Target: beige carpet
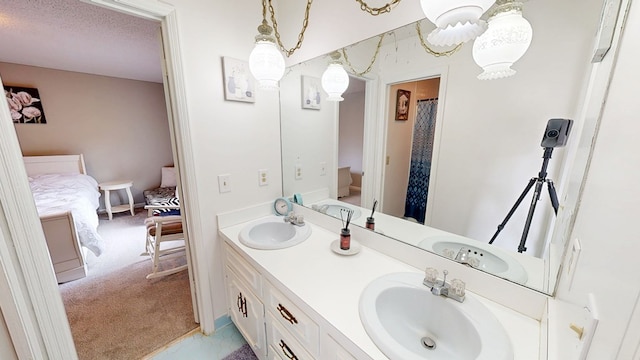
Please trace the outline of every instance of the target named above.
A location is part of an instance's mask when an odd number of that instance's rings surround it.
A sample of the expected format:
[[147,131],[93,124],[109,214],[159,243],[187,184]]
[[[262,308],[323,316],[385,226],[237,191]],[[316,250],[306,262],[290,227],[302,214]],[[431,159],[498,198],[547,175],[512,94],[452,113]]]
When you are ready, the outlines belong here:
[[107,274],[89,277],[60,285],[60,289],[67,313],[79,359],[138,359],[155,350],[197,327],[193,317],[190,291],[187,271],[151,280],[145,278],[151,268],[151,260],[144,260]]

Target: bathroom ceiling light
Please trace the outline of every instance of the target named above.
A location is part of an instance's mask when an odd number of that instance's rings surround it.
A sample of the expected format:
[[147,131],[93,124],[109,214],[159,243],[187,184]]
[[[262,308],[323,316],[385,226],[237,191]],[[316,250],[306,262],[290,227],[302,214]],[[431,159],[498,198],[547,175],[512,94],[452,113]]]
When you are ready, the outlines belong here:
[[438,27],[427,36],[427,40],[432,44],[438,46],[451,46],[466,42],[475,38],[484,32],[487,28],[487,23],[479,18],[494,4],[495,0],[420,0],[423,11],[428,19]]
[[345,99],[341,96],[349,85],[349,77],[347,73],[344,69],[340,60],[339,61],[341,55],[337,51],[330,54],[332,59],[327,68],[324,72],[321,79],[322,86],[324,90],[328,95],[327,100],[330,101],[341,101]]
[[511,0],[497,0],[498,5],[489,18],[487,31],[476,39],[473,46],[473,60],[484,70],[477,78],[483,80],[498,79],[514,75],[517,72],[510,67],[524,55],[530,45],[532,38],[532,28],[529,22],[522,17],[522,3]]

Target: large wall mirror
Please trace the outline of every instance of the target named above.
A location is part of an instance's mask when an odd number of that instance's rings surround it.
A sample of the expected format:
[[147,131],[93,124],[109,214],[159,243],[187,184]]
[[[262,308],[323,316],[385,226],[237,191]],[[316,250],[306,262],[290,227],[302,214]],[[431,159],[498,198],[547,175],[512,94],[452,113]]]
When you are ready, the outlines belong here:
[[[283,187],[284,195],[303,194],[304,205],[338,218],[342,208],[354,209],[353,223],[364,227],[376,201],[375,230],[389,237],[468,265],[541,292],[552,294],[567,236],[565,229],[573,212],[563,201],[568,188],[580,184],[568,180],[572,161],[572,146],[577,146],[582,124],[575,120],[566,146],[553,148],[545,179],[554,181],[560,202],[558,216],[554,214],[547,185],[543,184],[525,241],[526,250],[519,251],[534,192],[530,190],[493,242],[488,244],[532,178],[540,177],[544,150],[541,144],[549,118],[579,119],[602,5],[602,0],[541,1],[534,0],[523,3],[523,15],[533,26],[533,40],[527,52],[513,67],[517,72],[514,76],[497,80],[477,80],[482,70],[472,59],[472,43],[465,44],[452,55],[437,57],[425,52],[414,23],[345,48],[348,64],[344,66],[350,73],[363,72],[378,53],[370,72],[353,76],[343,102],[328,102],[319,82],[330,58],[324,56],[289,67],[280,84]],[[412,162],[428,160],[429,176],[412,173]],[[432,30],[432,25],[425,19],[419,23],[424,34]],[[416,209],[412,205],[415,198],[426,199],[426,203]]]

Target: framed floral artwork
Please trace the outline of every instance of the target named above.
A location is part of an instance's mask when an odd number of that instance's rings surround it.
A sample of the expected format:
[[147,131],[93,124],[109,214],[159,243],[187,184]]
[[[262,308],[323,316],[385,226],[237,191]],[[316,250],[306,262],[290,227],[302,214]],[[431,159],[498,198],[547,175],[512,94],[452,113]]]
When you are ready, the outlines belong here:
[[234,101],[255,103],[255,81],[250,71],[248,62],[223,56],[222,60],[223,64],[224,88],[225,100]]
[[303,75],[301,78],[302,109],[308,109],[321,110],[321,82],[319,78],[308,76]]
[[396,111],[395,120],[408,120],[408,117],[410,101],[411,92],[407,90],[397,89],[396,107]]
[[14,123],[42,124],[46,124],[46,120],[42,104],[38,90],[35,88],[31,88],[12,86],[4,86],[5,95],[10,111]]

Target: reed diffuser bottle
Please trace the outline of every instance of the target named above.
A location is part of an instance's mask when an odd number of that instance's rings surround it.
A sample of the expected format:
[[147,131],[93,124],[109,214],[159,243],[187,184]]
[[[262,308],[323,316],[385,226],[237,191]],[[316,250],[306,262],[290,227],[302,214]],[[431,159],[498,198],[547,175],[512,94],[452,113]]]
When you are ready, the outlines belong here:
[[373,205],[371,214],[366,220],[366,228],[370,230],[375,230],[375,220],[373,216],[378,202],[375,200]]
[[[350,249],[351,244],[351,240],[350,229],[348,228],[353,214],[353,210],[349,210],[341,209],[341,219],[343,224],[343,228],[341,229],[340,236],[340,249],[345,251]],[[344,220],[346,216],[346,221]]]

